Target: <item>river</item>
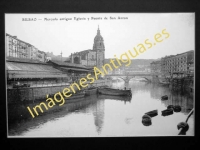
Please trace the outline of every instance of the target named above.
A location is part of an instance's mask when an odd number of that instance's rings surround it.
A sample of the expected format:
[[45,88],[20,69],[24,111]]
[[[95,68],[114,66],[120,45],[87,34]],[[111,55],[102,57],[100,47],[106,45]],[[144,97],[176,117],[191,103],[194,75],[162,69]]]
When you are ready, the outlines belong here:
[[[130,80],[129,86],[132,90],[132,98],[129,100],[122,97],[104,96],[98,96],[94,95],[83,99],[77,102],[68,104],[60,107],[65,108],[56,112],[43,115],[31,120],[23,122],[12,130],[11,137],[116,137],[120,137],[127,136],[125,137],[140,136],[177,136],[179,132],[177,128],[177,124],[186,120],[187,115],[194,106],[193,95],[191,94],[176,92],[172,92],[168,87],[149,83]],[[148,126],[144,126],[142,123],[142,117],[144,113],[156,109],[158,110],[158,115],[152,118],[152,125]],[[182,106],[181,112],[175,112],[171,115],[165,117],[161,115],[161,111],[167,108],[168,105],[178,105]],[[186,134],[186,136],[194,136],[194,114],[188,119],[189,129]],[[124,82],[119,82],[113,83],[113,87],[118,88],[124,87]],[[162,101],[160,97],[164,95],[168,95],[170,99]]]

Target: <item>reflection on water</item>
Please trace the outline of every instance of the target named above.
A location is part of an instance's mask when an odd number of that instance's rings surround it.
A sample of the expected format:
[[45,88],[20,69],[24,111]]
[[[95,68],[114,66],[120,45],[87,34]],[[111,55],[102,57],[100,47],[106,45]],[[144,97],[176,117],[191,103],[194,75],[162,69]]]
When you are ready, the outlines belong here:
[[96,127],[96,131],[98,132],[99,135],[101,131],[103,126],[104,120],[104,100],[99,100],[101,101],[97,101],[96,106],[97,107],[93,107],[93,108],[94,123]]
[[[96,95],[91,96],[77,102],[64,105],[62,110],[44,115],[32,120],[31,122],[24,123],[19,131],[16,135],[18,136],[35,137],[80,137],[117,136],[177,136],[179,132],[177,128],[177,124],[185,120],[189,112],[193,107],[193,95],[189,94],[175,92],[171,92],[168,87],[141,82],[131,81],[128,86],[132,89],[132,98],[127,97],[123,97],[103,95],[96,96]],[[158,110],[158,115],[152,118],[151,126],[144,126],[142,123],[142,117],[144,113],[156,109]],[[161,116],[161,111],[166,109],[168,105],[180,105],[182,109],[181,112],[176,113],[175,111],[173,115],[165,116]],[[188,121],[190,127],[186,135],[194,135],[194,115],[192,115]],[[123,82],[113,83],[114,88],[122,88],[125,86]],[[167,100],[161,100],[161,96],[168,95],[169,99]]]

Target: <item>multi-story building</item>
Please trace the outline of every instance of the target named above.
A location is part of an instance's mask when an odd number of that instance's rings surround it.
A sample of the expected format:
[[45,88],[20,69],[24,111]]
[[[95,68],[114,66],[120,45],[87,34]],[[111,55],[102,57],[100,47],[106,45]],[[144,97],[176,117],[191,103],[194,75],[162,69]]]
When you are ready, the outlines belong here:
[[70,61],[71,63],[80,64],[87,66],[94,67],[92,66],[102,67],[104,64],[105,54],[105,49],[103,37],[101,36],[99,28],[98,27],[97,34],[94,39],[93,49],[91,50],[92,49],[85,50],[71,54],[70,57]]
[[154,61],[150,64],[151,72],[154,73],[160,73],[161,71],[161,62],[159,59],[158,61]]
[[18,58],[31,59],[38,60],[44,62],[45,62],[46,58],[45,58],[46,56],[45,52],[39,50],[34,46],[17,38],[17,36],[12,36],[8,34],[6,34],[6,57],[14,57]]
[[32,46],[30,50],[30,59],[37,59],[38,49],[34,46]]
[[46,53],[42,51],[38,50],[37,58],[39,61],[46,62]]
[[193,77],[194,73],[194,59],[193,59],[189,62],[188,67],[188,74],[192,75]]
[[163,58],[161,58],[161,72],[164,74],[168,74],[179,73],[188,74],[189,72],[189,66],[192,59],[193,61],[194,57],[194,50],[190,50],[192,51],[188,51],[180,54],[167,56]]
[[12,36],[8,34],[6,34],[6,56],[9,57],[25,58],[28,58],[28,52],[29,54],[28,50],[29,50],[28,48],[30,44],[29,44],[18,39],[17,38],[16,36]]

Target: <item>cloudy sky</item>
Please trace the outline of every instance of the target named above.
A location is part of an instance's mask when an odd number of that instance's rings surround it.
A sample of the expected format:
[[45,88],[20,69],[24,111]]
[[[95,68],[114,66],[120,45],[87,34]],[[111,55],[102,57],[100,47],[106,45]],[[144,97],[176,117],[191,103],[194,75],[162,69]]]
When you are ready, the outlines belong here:
[[[53,52],[55,55],[59,55],[62,50],[63,56],[69,56],[71,53],[93,48],[94,37],[97,33],[98,24],[104,40],[105,48],[105,57],[108,58],[114,57],[115,53],[118,56],[132,49],[147,39],[150,41],[154,41],[154,34],[161,33],[164,28],[171,35],[166,40],[164,37],[162,42],[158,43],[137,57],[140,59],[156,59],[168,55],[178,54],[184,52],[195,49],[195,45],[194,41],[195,31],[194,20],[195,22],[195,13],[83,13],[41,14],[36,14],[5,14],[5,32],[11,35],[16,36],[21,40],[22,40],[33,45],[44,52]],[[23,21],[23,18],[36,18],[35,21]],[[85,20],[77,20],[73,17],[80,18],[85,18]],[[125,17],[129,19],[118,19],[118,17]],[[72,18],[66,22],[66,18]],[[64,18],[64,21],[59,19]],[[115,18],[117,19],[110,19]]]

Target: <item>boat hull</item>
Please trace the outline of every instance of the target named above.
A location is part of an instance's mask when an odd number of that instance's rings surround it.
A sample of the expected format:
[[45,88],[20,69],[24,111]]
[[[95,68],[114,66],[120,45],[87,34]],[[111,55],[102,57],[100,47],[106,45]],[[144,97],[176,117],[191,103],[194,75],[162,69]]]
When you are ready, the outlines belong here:
[[98,98],[101,99],[105,99],[114,100],[127,101],[131,101],[131,97],[129,96],[123,96],[109,95],[98,95]]
[[167,109],[162,111],[162,116],[166,116],[174,114],[173,113],[173,109]]
[[110,95],[121,96],[128,96],[126,95],[131,96],[132,95],[131,92],[131,90],[121,90],[117,89],[105,88],[99,88],[98,90],[98,94]]
[[65,100],[69,100],[73,99],[84,98],[85,97],[85,93],[76,93],[71,96],[72,97],[65,98]]
[[144,114],[150,115],[148,116],[153,117],[154,117],[158,115],[158,110],[152,110],[154,111],[150,111]]
[[164,96],[163,97],[162,95],[161,100],[168,100],[168,96],[166,95]]
[[177,105],[175,105],[174,108],[174,112],[181,112],[181,107]]
[[85,95],[87,96],[97,94],[97,88],[93,88],[95,89],[89,89],[85,90]]
[[145,126],[150,126],[152,124],[151,117],[148,115],[146,114],[142,116],[142,124]]

